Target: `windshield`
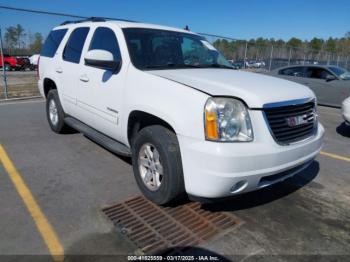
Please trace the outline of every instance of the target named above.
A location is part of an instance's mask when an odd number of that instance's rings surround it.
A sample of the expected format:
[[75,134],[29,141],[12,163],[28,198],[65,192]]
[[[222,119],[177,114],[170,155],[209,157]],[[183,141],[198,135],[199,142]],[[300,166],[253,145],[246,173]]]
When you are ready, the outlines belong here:
[[221,68],[232,68],[231,64],[208,42],[201,36],[185,33],[154,29],[130,28],[123,29],[132,63],[138,68],[142,70],[163,69],[196,68],[206,68],[210,67]]
[[330,70],[343,80],[350,80],[350,72],[349,72],[346,70],[342,68],[338,67],[329,67]]

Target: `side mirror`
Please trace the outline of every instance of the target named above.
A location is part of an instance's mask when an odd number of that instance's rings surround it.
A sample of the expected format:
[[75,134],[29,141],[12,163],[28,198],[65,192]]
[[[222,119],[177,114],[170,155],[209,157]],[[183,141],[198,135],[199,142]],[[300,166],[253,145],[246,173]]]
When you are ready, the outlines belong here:
[[326,82],[329,82],[337,79],[334,75],[328,74],[326,77]]
[[114,60],[113,54],[110,52],[105,50],[95,49],[87,52],[84,58],[86,66],[87,65],[109,70],[114,70],[118,69],[121,63],[120,59],[119,61]]

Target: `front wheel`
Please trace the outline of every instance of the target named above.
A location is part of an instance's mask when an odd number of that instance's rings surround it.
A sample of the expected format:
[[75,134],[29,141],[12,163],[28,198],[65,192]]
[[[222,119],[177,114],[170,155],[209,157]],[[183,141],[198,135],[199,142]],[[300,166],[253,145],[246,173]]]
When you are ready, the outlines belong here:
[[185,190],[184,185],[182,165],[181,156],[176,134],[163,126],[154,125],[154,126],[145,127],[138,133],[137,133],[132,146],[132,157],[134,176],[139,187],[143,194],[150,200],[158,205],[162,205],[177,201],[184,196]]

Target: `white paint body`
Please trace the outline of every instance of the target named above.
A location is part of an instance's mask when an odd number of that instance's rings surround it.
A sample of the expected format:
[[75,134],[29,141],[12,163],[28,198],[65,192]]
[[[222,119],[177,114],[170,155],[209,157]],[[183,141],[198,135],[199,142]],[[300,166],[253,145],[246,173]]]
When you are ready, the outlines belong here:
[[29,57],[30,63],[30,64],[34,65],[38,65],[39,57],[40,55],[39,54],[35,54]]
[[350,125],[350,97],[349,97],[343,101],[342,104],[342,114],[344,119],[346,123],[346,124]]
[[[262,177],[279,173],[308,162],[316,156],[321,148],[324,129],[318,122],[318,132],[309,139],[287,146],[282,146],[276,143],[270,133],[266,122],[260,109],[267,103],[287,101],[296,99],[315,98],[314,93],[305,86],[288,81],[263,75],[226,69],[189,69],[142,71],[132,66],[122,28],[131,27],[154,28],[191,33],[187,31],[167,27],[135,23],[109,21],[101,23],[90,22],[60,26],[54,29],[69,28],[54,58],[40,57],[39,86],[40,92],[44,97],[43,82],[45,78],[50,78],[55,82],[64,111],[99,131],[128,146],[127,128],[130,113],[136,110],[146,112],[162,119],[172,126],[176,133],[180,145],[186,192],[195,196],[212,198],[232,195],[231,188],[237,181],[246,180],[248,185],[238,193],[251,191],[259,188],[258,183]],[[206,101],[210,96],[226,96],[239,98],[246,103],[253,127],[254,137],[253,142],[229,143],[210,142],[205,139],[203,114]],[[84,61],[94,30],[99,26],[108,27],[113,30],[118,40],[122,59],[122,65],[118,74],[112,74],[105,70],[84,65]],[[90,28],[82,53],[79,65],[62,60],[62,52],[72,30],[83,25]]]

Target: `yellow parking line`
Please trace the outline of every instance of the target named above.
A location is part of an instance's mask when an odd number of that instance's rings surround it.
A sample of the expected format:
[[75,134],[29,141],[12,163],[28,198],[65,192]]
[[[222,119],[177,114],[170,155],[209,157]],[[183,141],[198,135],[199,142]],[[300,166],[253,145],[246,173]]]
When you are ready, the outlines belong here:
[[323,151],[321,151],[320,154],[326,156],[339,160],[350,162],[350,158],[341,156],[334,154]]
[[39,206],[28,187],[26,185],[20,174],[19,174],[14,165],[10,159],[2,145],[0,143],[0,161],[4,167],[8,174],[18,193],[26,206],[36,225],[54,261],[64,261],[64,251],[62,246],[53,228]]

